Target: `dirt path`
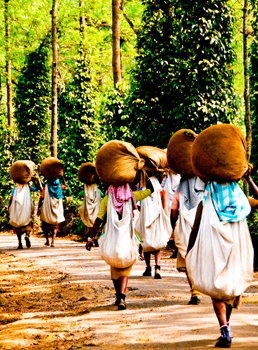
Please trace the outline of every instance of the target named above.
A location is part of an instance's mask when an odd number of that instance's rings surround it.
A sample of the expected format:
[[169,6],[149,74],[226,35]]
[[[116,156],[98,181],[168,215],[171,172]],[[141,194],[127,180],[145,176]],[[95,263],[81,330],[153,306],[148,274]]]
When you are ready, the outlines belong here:
[[[145,264],[139,260],[134,266],[128,283],[127,302],[127,310],[117,312],[114,302],[114,290],[110,279],[109,266],[101,260],[97,247],[87,253],[84,244],[64,239],[57,239],[55,248],[44,247],[44,238],[32,237],[32,245],[30,249],[16,250],[17,242],[16,236],[3,232],[0,236],[0,281],[0,302],[6,300],[6,305],[0,304],[0,349],[85,349],[130,349],[134,350],[151,349],[206,349],[213,348],[219,333],[218,325],[209,297],[202,295],[202,303],[196,307],[187,305],[189,298],[189,288],[184,274],[178,273],[175,268],[175,260],[169,258],[170,252],[164,250],[161,266],[163,280],[155,280],[151,277],[142,277]],[[239,311],[234,311],[232,317],[233,341],[232,348],[248,350],[258,348],[258,276],[256,272],[253,283],[244,294],[244,303]]]

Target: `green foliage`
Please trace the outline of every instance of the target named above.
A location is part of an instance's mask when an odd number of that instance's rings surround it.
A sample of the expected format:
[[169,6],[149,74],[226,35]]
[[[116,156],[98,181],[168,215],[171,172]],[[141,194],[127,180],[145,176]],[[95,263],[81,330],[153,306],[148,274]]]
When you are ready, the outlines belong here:
[[7,208],[10,197],[11,190],[14,185],[9,175],[9,169],[12,164],[14,160],[13,152],[16,139],[16,137],[13,131],[5,125],[1,125],[0,128],[0,176],[1,180],[0,193],[0,230],[2,230],[9,227],[9,218]]
[[16,96],[14,100],[15,104],[15,122],[18,132],[18,138],[15,149],[16,153],[16,159],[29,159],[33,161],[38,165],[46,155],[48,146],[49,130],[49,115],[50,93],[50,80],[48,58],[49,53],[47,47],[41,46],[35,51],[30,53],[27,58],[16,88]]
[[58,146],[58,157],[65,163],[65,174],[68,184],[67,193],[75,195],[79,192],[81,184],[78,179],[78,170],[81,164],[88,161],[94,161],[95,156],[101,142],[100,130],[98,116],[96,112],[96,100],[94,86],[91,81],[91,69],[89,60],[86,52],[81,48],[76,65],[76,70],[72,80],[66,86],[64,90],[60,92],[58,99],[58,106],[59,124],[58,137],[59,141]]
[[251,2],[253,7],[253,19],[252,23],[253,35],[253,41],[250,50],[250,93],[251,111],[252,133],[252,146],[250,162],[253,164],[254,168],[252,171],[252,175],[257,183],[258,179],[258,161],[257,157],[258,149],[258,127],[257,123],[258,105],[258,5],[256,1],[252,0]]
[[137,42],[139,54],[132,84],[132,94],[128,104],[130,119],[131,140],[133,144],[150,144],[165,148],[172,133],[182,128],[189,128],[199,132],[206,127],[219,121],[228,122],[233,119],[236,112],[236,98],[233,91],[233,73],[232,66],[234,59],[234,54],[231,43],[232,42],[233,16],[225,0],[220,1],[210,0],[204,3],[200,0],[186,3],[178,0],[159,0],[154,2],[150,0],[142,1],[146,5],[142,21],[142,27],[139,33]]
[[257,271],[258,267],[258,213],[256,209],[247,219],[249,231],[250,231],[252,242],[254,250],[254,266]]

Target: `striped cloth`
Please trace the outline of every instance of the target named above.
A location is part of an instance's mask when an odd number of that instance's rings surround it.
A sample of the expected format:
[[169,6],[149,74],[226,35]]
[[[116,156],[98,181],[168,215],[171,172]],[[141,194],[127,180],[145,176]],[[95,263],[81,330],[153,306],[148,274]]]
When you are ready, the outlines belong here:
[[220,221],[235,222],[240,221],[250,214],[251,208],[247,198],[237,183],[237,182],[220,183],[214,182],[208,182],[205,191],[203,198],[203,207],[206,201],[209,191],[211,195],[212,202],[216,211]]

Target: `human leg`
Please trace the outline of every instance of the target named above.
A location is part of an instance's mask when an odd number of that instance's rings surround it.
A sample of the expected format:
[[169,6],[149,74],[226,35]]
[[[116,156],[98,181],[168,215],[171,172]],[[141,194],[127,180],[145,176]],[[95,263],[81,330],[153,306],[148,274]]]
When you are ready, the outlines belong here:
[[146,269],[144,273],[143,272],[143,276],[151,276],[151,254],[148,252],[144,252],[144,257],[146,264]]
[[161,279],[160,270],[161,253],[161,250],[160,250],[156,252],[155,253],[155,274],[154,279]]
[[51,247],[55,247],[55,244],[54,244],[58,229],[56,228],[55,227],[52,231],[52,236]]
[[186,272],[187,279],[190,287],[191,294],[191,298],[189,302],[187,303],[190,305],[198,305],[201,301],[200,297],[200,293],[196,290],[192,288],[192,284],[188,276],[187,271]]
[[22,240],[22,233],[18,232],[16,232],[18,240],[18,248],[16,249],[23,249]]
[[218,341],[215,345],[217,347],[225,348],[229,348],[231,345],[231,339],[228,324],[227,326],[228,320],[228,315],[230,319],[231,311],[229,316],[228,314],[227,316],[227,308],[225,302],[217,300],[213,300],[213,305],[215,313],[219,322],[221,335]]
[[31,247],[30,238],[30,231],[26,231],[25,240],[27,248],[30,248]]
[[128,281],[128,277],[126,276],[121,276],[119,279],[119,295],[118,310],[122,310],[126,309],[126,305],[125,301],[126,295],[126,290]]

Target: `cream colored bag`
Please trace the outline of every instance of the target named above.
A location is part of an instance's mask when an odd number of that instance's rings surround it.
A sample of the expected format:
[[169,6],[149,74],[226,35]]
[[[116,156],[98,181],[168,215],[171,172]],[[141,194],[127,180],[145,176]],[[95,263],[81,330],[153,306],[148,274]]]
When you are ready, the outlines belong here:
[[79,213],[82,221],[84,225],[91,228],[93,225],[97,216],[99,209],[101,201],[101,197],[97,184],[86,185],[85,183],[84,188],[84,200],[81,207],[79,209]]
[[19,193],[18,187],[16,187],[14,193],[12,202],[10,208],[10,224],[16,228],[28,225],[31,222],[32,218],[33,204],[31,198],[29,184],[24,184],[22,188],[20,192]]
[[124,202],[123,209],[122,218],[120,221],[116,211],[114,207],[111,194],[108,196],[107,211],[107,222],[104,228],[104,231],[98,240],[99,244],[99,251],[102,258],[110,265],[116,268],[126,268],[134,264],[137,259],[138,255],[138,248],[137,239],[134,233],[133,221],[132,216],[132,208],[131,201]]
[[45,189],[44,199],[41,212],[41,220],[51,225],[57,225],[62,222],[65,221],[64,215],[64,211],[63,207],[62,198],[58,199],[52,198],[50,197],[48,189],[48,184],[47,186],[46,184]]
[[180,182],[181,177],[179,174],[175,174],[169,173],[167,177],[166,182],[164,187],[165,195],[165,206],[164,210],[166,215],[169,217],[170,217],[171,213],[171,209],[172,201],[174,193]]
[[220,222],[211,200],[210,193],[209,193],[204,207],[198,235],[195,243],[193,247],[186,257],[186,265],[189,279],[193,284],[192,288],[219,300],[225,300],[242,294],[252,281],[253,273],[253,248],[247,224],[245,219],[235,223]]
[[174,241],[177,248],[183,258],[185,258],[189,239],[192,228],[194,222],[197,209],[197,206],[190,210],[187,209],[184,204],[184,195],[181,193],[179,193],[179,213],[177,222],[174,231]]
[[170,221],[170,217],[166,215],[161,202],[160,192],[162,189],[158,180],[156,177],[151,177],[150,180],[154,188],[154,192],[148,197],[143,200],[141,204],[141,208],[139,217],[136,223],[135,230],[140,236],[142,240],[142,246],[144,252],[151,252],[159,250],[166,247],[168,241],[172,233],[172,229]]

